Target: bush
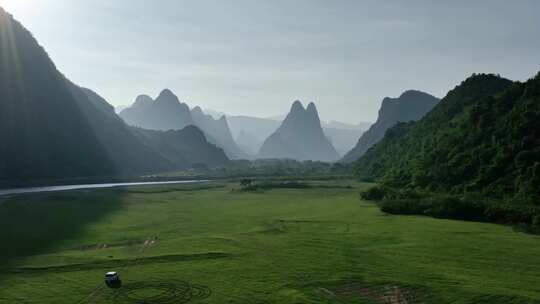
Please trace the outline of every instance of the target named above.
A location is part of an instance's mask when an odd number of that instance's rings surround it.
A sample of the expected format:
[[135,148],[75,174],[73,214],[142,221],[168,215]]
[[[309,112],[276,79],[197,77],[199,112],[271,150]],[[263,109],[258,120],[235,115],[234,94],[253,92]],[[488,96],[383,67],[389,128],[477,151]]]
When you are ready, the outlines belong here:
[[[519,226],[528,232],[540,233],[540,207],[533,205],[524,205],[498,201],[489,201],[480,198],[472,199],[476,196],[465,196],[435,195],[417,198],[408,198],[404,196],[412,193],[413,197],[419,194],[413,191],[409,193],[397,191],[383,187],[374,190],[370,189],[362,195],[373,197],[381,198],[379,203],[380,209],[384,212],[392,214],[413,215],[424,215],[439,218],[480,221]],[[387,197],[395,197],[388,200]]]
[[246,187],[251,185],[253,181],[250,179],[242,179],[240,182],[240,184],[245,187]]
[[364,200],[373,200],[377,201],[382,200],[386,197],[387,193],[389,190],[389,188],[382,186],[375,186],[367,189],[361,192],[360,193],[360,198]]
[[401,200],[393,200],[383,201],[379,204],[381,211],[391,214],[396,214],[411,215],[418,214],[422,215],[426,209],[426,206],[422,206],[422,201],[403,199]]
[[398,200],[415,199],[419,199],[423,197],[423,195],[416,191],[412,189],[407,189],[397,190],[393,188],[385,186],[380,185],[371,187],[361,192],[360,195],[361,199],[368,200],[373,200],[377,201],[384,200]]
[[485,215],[491,222],[504,223],[524,223],[530,225],[534,225],[535,217],[540,216],[540,208],[533,206],[524,206],[516,205],[505,203],[493,203],[486,208]]
[[381,204],[381,210],[385,212],[396,214],[414,214],[425,215],[440,218],[467,220],[473,220],[482,221],[486,219],[485,212],[486,208],[484,204],[465,200],[457,197],[447,196],[438,196],[415,200],[410,199],[400,200],[395,200],[383,201]]

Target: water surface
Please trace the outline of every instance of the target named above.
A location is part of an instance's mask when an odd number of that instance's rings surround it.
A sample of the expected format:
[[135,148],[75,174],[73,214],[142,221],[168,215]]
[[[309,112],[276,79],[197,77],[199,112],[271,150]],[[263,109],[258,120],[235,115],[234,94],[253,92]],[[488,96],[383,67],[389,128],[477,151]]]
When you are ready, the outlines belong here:
[[136,186],[155,185],[176,184],[199,183],[203,182],[207,182],[207,180],[185,180],[183,181],[172,181],[150,182],[137,182],[115,183],[82,184],[74,185],[48,186],[34,187],[22,188],[4,189],[0,189],[0,196],[4,196],[9,195],[30,193],[47,192],[53,192],[73,190],[87,189],[110,188],[126,186]]

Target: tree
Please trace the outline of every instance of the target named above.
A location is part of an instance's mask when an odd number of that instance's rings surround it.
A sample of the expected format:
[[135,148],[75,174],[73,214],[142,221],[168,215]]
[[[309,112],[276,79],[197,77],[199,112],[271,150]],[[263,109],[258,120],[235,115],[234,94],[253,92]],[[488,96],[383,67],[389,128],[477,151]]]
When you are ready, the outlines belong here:
[[251,186],[252,182],[252,180],[250,179],[242,179],[240,182],[240,184],[244,187],[246,187]]

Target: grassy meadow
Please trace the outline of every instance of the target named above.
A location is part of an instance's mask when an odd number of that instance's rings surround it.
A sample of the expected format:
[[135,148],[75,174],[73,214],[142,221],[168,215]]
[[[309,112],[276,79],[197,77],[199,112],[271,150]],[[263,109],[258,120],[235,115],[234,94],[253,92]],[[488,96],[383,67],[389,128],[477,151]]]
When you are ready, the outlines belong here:
[[[170,185],[33,194],[0,199],[0,303],[156,303],[160,304],[179,303],[540,303],[540,237],[515,231],[510,227],[491,224],[435,219],[426,217],[385,215],[373,203],[361,201],[358,194],[363,185],[350,181],[319,181],[304,189],[268,189],[252,192],[238,191],[238,184],[213,182],[199,185]],[[103,282],[104,272],[119,271],[123,284],[120,289],[108,289]]]

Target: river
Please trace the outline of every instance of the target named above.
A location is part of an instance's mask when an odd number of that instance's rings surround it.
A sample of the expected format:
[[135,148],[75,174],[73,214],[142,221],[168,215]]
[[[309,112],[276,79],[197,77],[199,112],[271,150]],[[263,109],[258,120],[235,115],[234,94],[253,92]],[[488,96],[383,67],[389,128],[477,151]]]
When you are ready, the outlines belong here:
[[9,195],[30,193],[47,192],[53,192],[73,190],[88,189],[112,188],[116,187],[129,186],[161,185],[172,184],[181,184],[196,183],[207,182],[207,180],[188,180],[186,181],[173,181],[151,182],[137,182],[115,183],[87,184],[70,185],[52,186],[31,187],[25,188],[0,189],[0,197]]

